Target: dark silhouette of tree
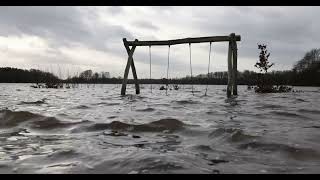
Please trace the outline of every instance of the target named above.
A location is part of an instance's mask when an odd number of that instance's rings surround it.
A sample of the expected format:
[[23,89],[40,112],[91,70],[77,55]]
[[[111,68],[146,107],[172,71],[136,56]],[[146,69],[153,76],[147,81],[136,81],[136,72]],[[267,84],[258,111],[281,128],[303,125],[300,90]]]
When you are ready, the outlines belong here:
[[92,78],[92,74],[93,74],[92,70],[86,70],[80,73],[80,78],[82,78],[86,80],[90,80]]
[[269,64],[268,57],[269,59],[270,53],[268,53],[267,48],[266,50],[267,46],[268,45],[264,45],[258,44],[258,49],[260,49],[259,61],[255,64],[255,68],[256,66],[259,70],[260,68],[260,72],[264,71],[266,73],[270,67],[274,65],[274,63]]
[[295,64],[293,70],[297,72],[300,72],[307,71],[317,66],[320,62],[320,49],[313,49],[311,50],[305,54],[303,58]]
[[[256,83],[257,87],[255,87],[255,92],[260,93],[268,93],[283,92],[287,92],[291,91],[291,88],[284,86],[281,85],[280,87],[278,86],[277,79],[273,78],[275,74],[265,74],[267,73],[269,68],[270,68],[275,64],[269,62],[270,53],[268,53],[267,49],[267,45],[263,44],[258,44],[258,49],[260,50],[259,59],[259,60],[254,66],[258,68],[262,74],[260,73],[256,79]],[[275,88],[274,85],[277,84],[277,85]]]
[[56,82],[60,79],[59,78],[51,73],[33,69],[29,70],[26,70],[8,67],[0,67],[0,83],[41,83],[52,82]]
[[308,51],[301,60],[300,60],[294,65],[293,72],[295,74],[294,81],[297,85],[305,85],[320,86],[320,79],[316,77],[320,77],[320,49],[313,49],[309,51]]

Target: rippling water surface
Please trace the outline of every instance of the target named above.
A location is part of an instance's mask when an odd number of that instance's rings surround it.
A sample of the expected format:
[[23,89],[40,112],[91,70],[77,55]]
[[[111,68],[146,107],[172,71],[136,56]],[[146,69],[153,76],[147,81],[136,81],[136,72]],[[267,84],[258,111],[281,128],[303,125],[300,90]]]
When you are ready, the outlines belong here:
[[151,94],[149,85],[143,85],[140,95],[134,95],[134,87],[130,85],[126,96],[120,96],[120,85],[94,85],[70,89],[32,89],[29,84],[0,84],[0,173],[320,173],[320,88],[312,87],[294,87],[302,92],[271,94],[257,94],[247,90],[245,86],[239,86],[239,96],[234,98],[226,99],[225,86],[209,86],[208,96],[204,96],[205,86],[195,86],[196,92],[192,95],[190,86],[184,86],[179,90],[168,91],[168,95],[159,90],[159,85],[155,85]]

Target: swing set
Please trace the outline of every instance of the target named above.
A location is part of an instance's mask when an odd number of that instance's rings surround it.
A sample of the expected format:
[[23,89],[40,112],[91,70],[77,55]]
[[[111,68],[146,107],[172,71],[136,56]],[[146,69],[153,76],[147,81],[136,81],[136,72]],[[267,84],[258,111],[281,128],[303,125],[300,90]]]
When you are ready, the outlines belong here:
[[[237,41],[241,41],[240,35],[235,35],[235,33],[232,33],[228,36],[216,36],[206,37],[188,38],[171,40],[159,41],[138,41],[136,38],[135,41],[127,41],[126,38],[123,38],[123,42],[127,52],[128,56],[127,64],[125,69],[123,83],[122,81],[121,95],[125,95],[126,91],[126,87],[128,80],[128,75],[130,67],[131,67],[135,85],[136,94],[140,94],[140,89],[138,80],[136,70],[133,59],[133,55],[135,50],[137,46],[149,46],[150,75],[151,80],[151,46],[168,46],[168,54],[167,75],[167,82],[169,79],[169,69],[170,47],[171,45],[184,44],[189,44],[190,67],[191,83],[192,81],[192,69],[191,48],[191,44],[194,43],[205,43],[205,42],[209,43],[209,51],[208,74],[208,79],[206,88],[205,95],[207,95],[208,84],[209,80],[210,68],[211,54],[211,50],[212,42],[229,42],[228,53],[228,76],[227,93],[227,97],[230,97],[232,95],[237,95]],[[167,95],[168,84],[166,82],[166,93]],[[193,86],[192,82],[192,94],[194,94]],[[152,91],[152,84],[151,86],[151,93]]]

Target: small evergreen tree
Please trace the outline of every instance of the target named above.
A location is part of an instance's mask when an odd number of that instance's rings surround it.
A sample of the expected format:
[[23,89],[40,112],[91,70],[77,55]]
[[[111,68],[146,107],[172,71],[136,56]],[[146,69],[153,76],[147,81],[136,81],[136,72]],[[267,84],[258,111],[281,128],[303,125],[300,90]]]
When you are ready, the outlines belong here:
[[267,49],[267,45],[263,44],[264,45],[258,44],[258,49],[260,49],[259,60],[254,66],[258,68],[262,74],[260,73],[258,77],[257,86],[255,89],[255,92],[262,93],[269,93],[284,92],[288,92],[292,90],[293,89],[286,86],[281,85],[280,87],[274,87],[274,82],[271,77],[270,74],[267,74],[269,68],[270,68],[275,64],[269,62],[270,53],[268,53]]
[[267,46],[268,45],[264,45],[258,44],[258,49],[260,49],[259,61],[255,64],[255,68],[256,66],[259,70],[260,68],[260,72],[264,71],[264,73],[267,73],[268,69],[272,67],[275,64],[273,63],[269,64],[270,62],[269,63],[268,59],[270,55],[270,53],[268,53],[267,48],[266,50]]

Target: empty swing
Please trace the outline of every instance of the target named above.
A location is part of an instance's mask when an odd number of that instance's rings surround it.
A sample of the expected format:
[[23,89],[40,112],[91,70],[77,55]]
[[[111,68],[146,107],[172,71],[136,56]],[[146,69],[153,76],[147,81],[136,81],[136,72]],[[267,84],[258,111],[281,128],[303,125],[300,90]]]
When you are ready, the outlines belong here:
[[152,85],[151,72],[151,46],[149,46],[149,56],[150,70],[150,84],[151,82],[150,87],[150,91],[152,94]]
[[166,90],[166,96],[167,94],[168,89],[169,77],[169,65],[170,51],[170,44],[168,47],[168,54],[167,61],[168,59],[167,64],[167,75]]
[[165,81],[166,87],[162,86],[161,85],[160,90],[166,90],[166,96],[167,94],[168,89],[169,77],[169,63],[170,59],[169,61],[170,57],[170,44],[168,47],[167,65],[167,70],[166,77]]
[[[162,90],[166,90],[166,95],[168,95],[169,81],[169,76],[170,58],[170,45],[168,45],[167,63],[166,82],[165,80],[166,88],[163,87],[163,86],[159,89]],[[191,86],[193,96],[194,94],[194,85],[193,80],[192,63],[192,58],[191,47],[191,43],[189,43],[189,58],[190,72]],[[205,96],[207,96],[208,87],[209,83],[210,73],[211,53],[212,46],[212,42],[210,42],[209,47],[209,54],[207,78],[207,82],[205,90]],[[152,75],[151,66],[152,63],[151,58],[151,46],[149,46],[149,64],[150,74],[149,78],[151,83],[152,78],[151,73]],[[150,85],[150,91],[152,94],[152,82]],[[176,86],[175,89],[177,90]]]
[[190,77],[191,79],[192,91],[193,96],[194,94],[193,82],[192,75],[192,68],[191,55],[191,43],[189,43],[189,50],[190,64],[190,72],[191,76]]

